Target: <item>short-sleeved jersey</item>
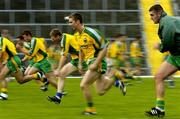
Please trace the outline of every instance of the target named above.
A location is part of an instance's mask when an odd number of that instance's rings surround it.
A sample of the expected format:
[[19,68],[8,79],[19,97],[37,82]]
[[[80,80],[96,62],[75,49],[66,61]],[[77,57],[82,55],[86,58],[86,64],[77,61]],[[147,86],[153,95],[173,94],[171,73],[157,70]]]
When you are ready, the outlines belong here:
[[77,59],[79,54],[79,46],[77,41],[73,35],[63,33],[63,36],[61,42],[61,55],[67,56],[68,53],[70,53],[72,59]]
[[74,35],[77,40],[78,38],[78,41],[80,48],[82,51],[84,55],[84,60],[87,61],[87,60],[92,58],[97,57],[99,51],[104,48],[106,47],[107,49],[108,43],[108,42],[99,31],[88,27],[85,27],[82,32],[83,33],[76,32]]
[[2,53],[2,55],[0,59],[2,60],[0,61],[6,61],[12,57],[16,55],[17,55],[16,47],[15,47],[14,43],[9,40],[8,39],[4,37],[0,37],[0,50]]
[[140,46],[138,42],[132,42],[130,46],[130,56],[133,57],[137,57],[142,56],[142,54]]
[[33,37],[31,40],[31,44],[30,42],[31,47],[29,51],[29,56],[33,57],[34,58],[34,62],[38,62],[42,60],[47,57],[46,49],[45,45],[45,41],[40,38]]

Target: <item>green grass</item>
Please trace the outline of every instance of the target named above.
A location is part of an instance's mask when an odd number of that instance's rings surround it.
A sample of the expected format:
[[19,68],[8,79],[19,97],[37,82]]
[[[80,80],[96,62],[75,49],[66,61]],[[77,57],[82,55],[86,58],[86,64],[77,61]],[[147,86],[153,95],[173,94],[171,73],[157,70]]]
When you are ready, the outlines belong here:
[[[144,115],[144,111],[150,109],[150,107],[154,106],[155,101],[154,86],[153,80],[149,79],[143,79],[143,83],[139,83],[133,80],[133,85],[127,87],[127,91],[128,91],[126,96],[122,96],[122,95],[117,88],[113,87],[106,95],[102,96],[98,96],[94,92],[94,101],[98,114],[94,116],[81,115],[81,113],[84,109],[86,104],[79,86],[80,79],[68,79],[66,87],[67,92],[68,90],[68,95],[64,97],[60,105],[56,105],[53,103],[47,101],[47,96],[55,94],[56,90],[51,87],[48,92],[41,92],[37,84],[32,81],[29,83],[22,85],[20,85],[15,82],[9,83],[9,100],[5,101],[0,101],[0,119],[149,119]],[[180,85],[177,80],[176,87],[173,89],[166,89],[166,115],[165,119],[176,119],[180,117],[180,92],[179,87],[180,89]]]

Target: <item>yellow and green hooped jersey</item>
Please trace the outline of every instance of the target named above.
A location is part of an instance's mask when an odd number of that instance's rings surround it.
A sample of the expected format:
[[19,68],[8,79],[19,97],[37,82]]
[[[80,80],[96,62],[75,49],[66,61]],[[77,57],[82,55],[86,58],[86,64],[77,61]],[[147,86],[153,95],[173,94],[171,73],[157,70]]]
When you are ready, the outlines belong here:
[[45,41],[43,40],[41,39],[43,38],[37,38],[33,37],[31,40],[31,44],[30,42],[31,47],[29,51],[29,56],[33,57],[34,58],[34,62],[38,62],[42,60],[47,57],[46,49],[45,45]]

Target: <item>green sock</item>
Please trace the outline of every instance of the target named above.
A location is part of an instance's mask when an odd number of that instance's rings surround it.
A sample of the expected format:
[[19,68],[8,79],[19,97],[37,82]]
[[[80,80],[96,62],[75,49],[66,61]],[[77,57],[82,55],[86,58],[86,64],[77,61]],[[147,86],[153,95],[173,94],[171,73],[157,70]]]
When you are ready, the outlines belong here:
[[87,105],[89,107],[93,107],[93,102],[88,102]]
[[162,110],[166,109],[165,108],[165,101],[162,99],[157,99],[156,102],[156,107],[160,108]]

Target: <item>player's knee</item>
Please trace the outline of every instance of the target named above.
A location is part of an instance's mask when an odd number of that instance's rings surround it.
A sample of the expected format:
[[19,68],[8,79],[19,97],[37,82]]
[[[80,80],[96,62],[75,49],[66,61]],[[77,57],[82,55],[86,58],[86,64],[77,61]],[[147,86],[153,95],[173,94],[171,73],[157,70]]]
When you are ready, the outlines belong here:
[[161,80],[165,79],[164,78],[163,74],[162,73],[158,73],[156,74],[155,74],[154,78],[156,81]]
[[18,80],[16,81],[20,84],[24,84],[24,81],[22,80]]
[[81,83],[80,86],[81,89],[84,89],[84,84]]
[[83,90],[89,86],[84,83],[81,83],[80,86],[81,89]]

